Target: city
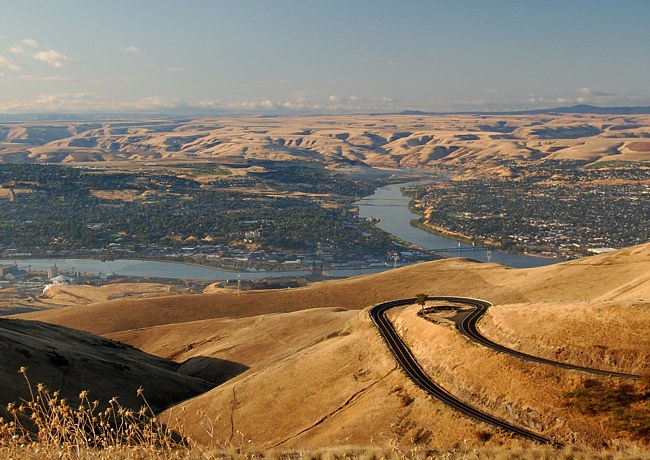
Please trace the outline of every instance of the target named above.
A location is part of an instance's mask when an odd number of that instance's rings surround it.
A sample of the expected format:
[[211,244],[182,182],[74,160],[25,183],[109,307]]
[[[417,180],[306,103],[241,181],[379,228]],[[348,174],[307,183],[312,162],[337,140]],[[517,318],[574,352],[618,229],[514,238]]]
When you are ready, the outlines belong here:
[[575,258],[605,251],[611,248],[620,248],[647,242],[650,238],[650,229],[647,224],[650,217],[650,167],[643,165],[629,165],[618,168],[584,168],[582,164],[544,162],[536,165],[511,166],[511,175],[506,179],[485,176],[466,180],[448,181],[410,192],[415,199],[413,210],[425,216],[418,224],[435,231],[452,233],[476,244],[493,245],[507,251],[531,253],[536,255]]

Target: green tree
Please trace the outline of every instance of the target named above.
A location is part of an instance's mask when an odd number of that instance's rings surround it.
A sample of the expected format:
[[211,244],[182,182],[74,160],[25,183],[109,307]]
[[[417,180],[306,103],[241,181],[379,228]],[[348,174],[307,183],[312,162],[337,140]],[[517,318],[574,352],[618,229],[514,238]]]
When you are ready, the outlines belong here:
[[427,295],[423,293],[420,293],[416,295],[416,303],[421,306],[422,311],[423,310],[426,302],[428,300],[428,296]]

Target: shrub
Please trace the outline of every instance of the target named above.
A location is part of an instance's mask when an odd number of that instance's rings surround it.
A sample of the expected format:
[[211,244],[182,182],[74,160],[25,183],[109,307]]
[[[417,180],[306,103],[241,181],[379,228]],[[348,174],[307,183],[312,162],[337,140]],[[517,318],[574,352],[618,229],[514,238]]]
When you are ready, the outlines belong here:
[[137,446],[145,449],[162,450],[183,447],[184,443],[159,421],[148,403],[141,389],[136,392],[142,400],[142,407],[137,411],[123,407],[114,396],[103,408],[97,400],[91,401],[88,391],[82,391],[79,395],[79,404],[72,405],[60,396],[59,391],[50,391],[40,383],[34,388],[31,384],[26,372],[26,368],[22,367],[19,372],[25,377],[31,398],[18,403],[10,403],[6,408],[9,420],[0,417],[0,448],[13,449],[28,445],[37,445],[42,448],[76,452],[92,448],[111,449]]
[[625,431],[637,438],[650,443],[650,393],[647,382],[643,379],[636,385],[618,382],[605,382],[598,380],[590,379],[584,381],[581,386],[565,393],[564,396],[567,400],[567,404],[583,413],[591,415],[601,415],[609,417],[611,421],[610,427]]

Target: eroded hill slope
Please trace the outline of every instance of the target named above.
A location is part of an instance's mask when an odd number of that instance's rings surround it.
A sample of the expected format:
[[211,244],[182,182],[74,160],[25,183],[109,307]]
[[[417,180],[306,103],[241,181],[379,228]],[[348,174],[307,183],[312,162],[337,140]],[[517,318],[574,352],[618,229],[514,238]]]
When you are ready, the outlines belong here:
[[[197,295],[177,295],[152,299],[122,299],[79,306],[70,306],[24,316],[93,331],[138,347],[147,352],[177,361],[186,371],[204,378],[220,378],[220,386],[175,406],[165,413],[183,432],[206,443],[249,443],[260,448],[357,444],[452,448],[467,440],[468,445],[517,443],[489,426],[461,416],[417,389],[400,371],[364,309],[381,301],[413,296],[418,293],[480,297],[495,303],[479,326],[489,337],[521,350],[584,365],[639,373],[648,371],[647,351],[650,347],[646,326],[650,323],[650,243],[599,256],[535,269],[517,269],[456,259],[426,263],[373,275],[311,285],[301,289],[231,293],[220,291]],[[418,306],[397,309],[392,317],[401,335],[430,374],[449,391],[482,410],[560,441],[593,447],[627,447],[636,441],[599,419],[581,415],[566,405],[563,394],[587,377],[581,373],[523,361],[471,343],[448,324],[428,322],[417,316]],[[222,369],[211,365],[210,358],[246,366]]]
[[126,121],[29,123],[0,125],[0,162],[66,163],[211,160],[225,162],[248,160],[266,160],[277,161],[296,160],[332,165],[364,164],[374,167],[416,167],[442,165],[493,166],[513,161],[526,162],[553,159],[595,161],[601,160],[650,161],[650,149],[644,140],[650,137],[650,115],[547,114],[525,115],[423,115],[373,115],[259,118],[212,118]]

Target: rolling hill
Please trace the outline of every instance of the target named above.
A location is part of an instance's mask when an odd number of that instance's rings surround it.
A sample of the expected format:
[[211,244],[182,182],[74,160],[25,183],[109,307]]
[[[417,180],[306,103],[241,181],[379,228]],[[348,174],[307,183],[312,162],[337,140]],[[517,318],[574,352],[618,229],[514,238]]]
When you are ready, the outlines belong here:
[[111,397],[116,396],[126,407],[139,408],[142,402],[136,394],[139,387],[146,387],[147,396],[152,407],[159,410],[206,391],[214,385],[207,381],[179,372],[179,364],[150,355],[127,345],[76,330],[35,321],[0,318],[0,383],[3,389],[0,401],[3,410],[7,403],[29,400],[29,388],[23,376],[18,372],[21,367],[27,367],[27,374],[32,384],[43,383],[51,390],[61,390],[61,396],[71,402],[77,400],[81,391],[90,389],[92,399],[99,398],[102,404],[106,404]]
[[588,113],[555,113],[522,114],[458,114],[438,115],[422,114],[343,116],[215,118],[106,121],[36,122],[0,124],[0,162],[56,163],[71,164],[129,162],[211,161],[226,164],[239,164],[248,160],[299,161],[331,166],[364,165],[375,167],[412,167],[498,165],[510,162],[531,162],[547,159],[598,161],[615,159],[622,161],[649,161],[650,151],[642,140],[650,138],[650,114]]
[[[25,314],[17,325],[26,328],[34,320],[101,334],[99,341],[116,340],[177,364],[177,373],[220,382],[215,388],[169,408],[163,415],[184,433],[204,443],[243,443],[262,449],[341,445],[422,446],[450,449],[466,440],[468,445],[512,445],[526,442],[513,440],[493,428],[460,415],[424,394],[401,373],[367,314],[367,307],[382,301],[413,296],[417,293],[479,297],[495,303],[479,326],[488,337],[523,351],[588,366],[640,373],[648,372],[650,342],[646,331],[650,320],[650,243],[599,256],[533,269],[515,269],[457,258],[420,264],[373,275],[320,283],[290,290],[234,292],[209,290],[204,294],[118,299]],[[603,418],[579,414],[566,404],[562,395],[588,377],[580,373],[522,361],[472,344],[444,322],[432,323],[415,316],[419,306],[401,308],[392,314],[392,320],[418,360],[440,385],[482,410],[564,442],[592,448],[605,446],[623,448],[636,445],[634,439],[609,426]],[[44,358],[37,362],[43,376],[56,364]],[[215,428],[210,434],[203,428],[208,424]],[[16,372],[4,366],[1,373]],[[152,374],[147,381],[162,378]]]

